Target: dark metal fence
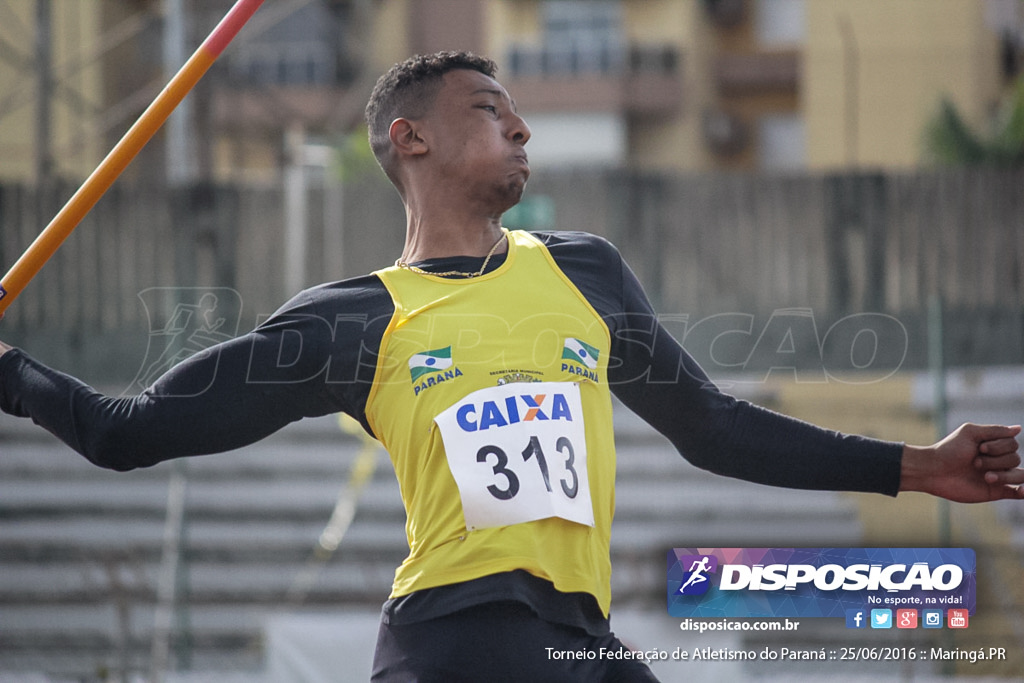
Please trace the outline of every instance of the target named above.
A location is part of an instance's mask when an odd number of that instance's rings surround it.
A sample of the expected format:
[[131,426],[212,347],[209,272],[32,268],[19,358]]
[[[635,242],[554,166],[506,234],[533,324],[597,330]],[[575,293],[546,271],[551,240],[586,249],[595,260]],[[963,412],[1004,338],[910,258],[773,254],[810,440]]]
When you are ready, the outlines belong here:
[[[940,295],[948,310],[949,358],[956,363],[1003,363],[1024,361],[1024,171],[968,170],[936,172],[776,175],[673,175],[612,171],[536,172],[526,199],[544,197],[555,210],[540,227],[587,230],[609,237],[619,246],[661,311],[695,320],[728,312],[767,317],[779,309],[809,310],[823,325],[854,312],[884,312],[900,319],[911,337],[908,364],[924,363],[924,315],[931,300]],[[1,329],[4,338],[30,346],[37,354],[102,378],[126,374],[126,358],[142,355],[151,326],[162,314],[143,302],[139,293],[153,288],[222,287],[237,291],[243,329],[275,309],[293,293],[285,290],[284,257],[286,234],[283,188],[198,185],[182,189],[118,185],[104,198],[8,312]],[[375,175],[334,188],[318,186],[307,191],[304,282],[311,284],[362,273],[391,263],[401,247],[405,221],[397,194]],[[67,187],[40,193],[22,186],[0,185],[0,257],[6,270],[74,189]]]

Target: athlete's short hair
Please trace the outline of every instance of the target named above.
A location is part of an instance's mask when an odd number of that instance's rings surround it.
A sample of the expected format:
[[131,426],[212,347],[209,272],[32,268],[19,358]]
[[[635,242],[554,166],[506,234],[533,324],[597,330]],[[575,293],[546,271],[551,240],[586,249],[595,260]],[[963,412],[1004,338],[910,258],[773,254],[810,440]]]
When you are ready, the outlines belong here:
[[393,66],[379,78],[370,96],[365,112],[371,150],[388,177],[394,182],[389,131],[392,122],[398,118],[416,119],[424,115],[432,105],[445,73],[458,69],[475,70],[493,78],[497,70],[497,64],[492,60],[466,51],[443,51],[428,55],[417,55]]

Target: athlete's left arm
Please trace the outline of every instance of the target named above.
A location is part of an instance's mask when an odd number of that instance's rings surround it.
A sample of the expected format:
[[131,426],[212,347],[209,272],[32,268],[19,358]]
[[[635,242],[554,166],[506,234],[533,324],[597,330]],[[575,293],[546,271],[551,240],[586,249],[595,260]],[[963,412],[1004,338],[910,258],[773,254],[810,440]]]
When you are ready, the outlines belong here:
[[619,267],[622,304],[619,313],[606,318],[614,338],[608,379],[617,397],[670,440],[691,463],[717,473],[766,484],[799,488],[866,491],[894,495],[900,491],[918,490],[966,503],[1024,496],[1018,485],[1024,481],[1014,437],[1020,428],[966,425],[934,446],[918,447],[828,430],[752,404],[720,392],[694,360],[659,322],[637,278],[620,258]]

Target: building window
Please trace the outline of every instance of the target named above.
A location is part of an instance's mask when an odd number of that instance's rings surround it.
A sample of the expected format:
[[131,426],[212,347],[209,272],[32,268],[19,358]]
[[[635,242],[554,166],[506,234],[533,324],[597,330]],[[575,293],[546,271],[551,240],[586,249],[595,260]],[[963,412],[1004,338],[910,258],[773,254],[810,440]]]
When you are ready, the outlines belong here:
[[241,43],[233,50],[229,60],[231,75],[235,81],[253,85],[317,86],[334,85],[341,80],[344,61],[344,16],[331,11],[325,5],[313,4],[293,11],[262,32]]
[[327,46],[317,43],[266,44],[247,45],[232,61],[233,76],[238,80],[254,85],[329,85],[335,81],[335,56]]
[[509,56],[510,69],[517,74],[570,74],[619,72],[623,69],[626,55],[623,33],[621,3],[617,0],[548,0],[542,7],[544,33],[541,47],[513,46]]
[[785,47],[802,45],[805,41],[806,31],[805,0],[757,0],[755,21],[757,38],[761,45],[767,47]]
[[622,116],[612,113],[588,112],[568,113],[539,113],[530,116],[531,139],[530,164],[534,169],[547,168],[592,167],[598,166],[617,167],[625,163],[627,152],[627,124]]
[[621,4],[617,1],[597,0],[550,0],[543,5],[545,50],[550,61],[548,70],[558,72],[594,72],[607,73],[618,69],[621,65],[623,49]]
[[758,123],[758,166],[764,170],[793,170],[806,168],[807,163],[805,122],[801,115],[793,114],[781,114],[762,116]]

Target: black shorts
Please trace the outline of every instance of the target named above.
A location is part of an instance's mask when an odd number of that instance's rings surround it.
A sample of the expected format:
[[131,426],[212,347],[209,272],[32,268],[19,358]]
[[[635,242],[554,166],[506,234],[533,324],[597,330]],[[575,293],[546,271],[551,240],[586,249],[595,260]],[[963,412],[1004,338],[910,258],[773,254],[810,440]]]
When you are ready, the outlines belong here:
[[582,629],[543,621],[524,603],[509,601],[483,604],[430,620],[406,625],[380,625],[371,681],[382,683],[601,683],[658,682],[643,660],[614,655],[630,651],[614,635],[592,636]]

